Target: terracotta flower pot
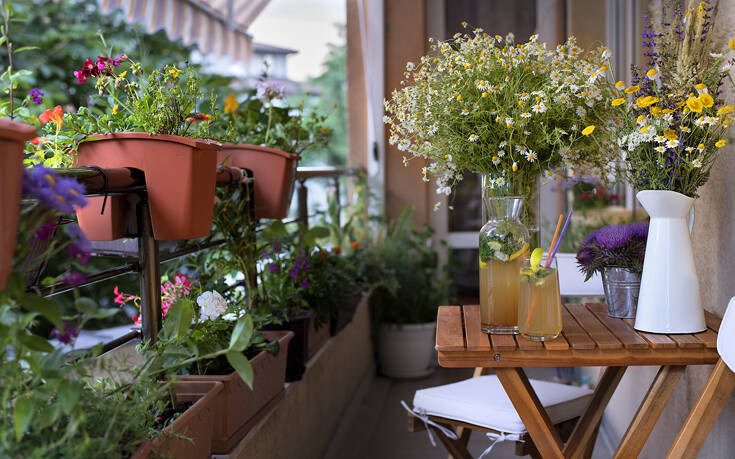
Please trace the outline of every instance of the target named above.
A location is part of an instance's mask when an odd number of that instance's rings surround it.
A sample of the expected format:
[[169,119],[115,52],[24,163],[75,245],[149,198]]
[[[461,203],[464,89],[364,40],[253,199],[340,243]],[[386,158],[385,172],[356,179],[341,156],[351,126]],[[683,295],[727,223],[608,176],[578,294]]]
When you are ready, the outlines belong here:
[[[174,240],[198,238],[209,234],[212,220],[216,175],[217,153],[221,147],[219,143],[168,135],[154,135],[136,132],[129,132],[95,136],[95,140],[81,143],[78,150],[78,164],[110,168],[130,167],[144,171],[154,237],[159,240]],[[112,240],[119,237],[121,229],[114,227],[115,219],[119,222],[120,216],[115,213],[116,207],[112,205],[109,213],[105,209],[105,215],[100,215],[101,199],[97,205],[91,205],[78,214],[81,228],[92,240]]]
[[217,415],[216,403],[223,389],[222,383],[214,381],[187,381],[172,383],[178,402],[196,402],[166,428],[162,434],[153,441],[145,441],[131,458],[140,459],[151,457],[174,457],[178,459],[203,459],[211,457],[211,445],[214,422]]
[[215,403],[217,416],[214,422],[214,434],[212,440],[212,453],[217,454],[226,454],[265,416],[280,399],[283,393],[284,387],[288,345],[293,336],[292,332],[262,332],[265,338],[271,340],[278,339],[280,350],[276,357],[264,350],[250,360],[254,372],[253,389],[249,388],[235,372],[228,375],[187,375],[177,377],[182,381],[217,381],[223,383],[223,389]]
[[300,156],[272,148],[246,144],[224,144],[218,155],[218,165],[227,159],[229,160],[224,164],[251,170],[255,179],[254,186],[255,214],[256,218],[264,218],[281,219],[287,216],[293,191],[296,172]]
[[330,339],[331,322],[328,321],[317,328],[316,323],[316,313],[313,309],[312,312],[309,328],[308,347],[308,359],[310,360],[326,343]]
[[36,137],[36,130],[32,127],[23,123],[16,122],[5,119],[0,119],[0,291],[5,290],[12,265],[13,255],[15,250],[20,210],[20,200],[22,189],[24,149],[26,141]]

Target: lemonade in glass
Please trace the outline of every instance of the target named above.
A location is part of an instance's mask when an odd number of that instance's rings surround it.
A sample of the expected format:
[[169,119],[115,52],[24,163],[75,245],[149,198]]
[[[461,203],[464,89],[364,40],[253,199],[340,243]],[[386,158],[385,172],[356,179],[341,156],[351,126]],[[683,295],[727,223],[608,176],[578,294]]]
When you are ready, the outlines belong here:
[[520,262],[520,282],[518,312],[518,325],[521,335],[530,340],[541,341],[554,340],[562,330],[561,303],[557,266],[555,259],[545,268],[543,262],[533,266],[529,258],[523,258]]

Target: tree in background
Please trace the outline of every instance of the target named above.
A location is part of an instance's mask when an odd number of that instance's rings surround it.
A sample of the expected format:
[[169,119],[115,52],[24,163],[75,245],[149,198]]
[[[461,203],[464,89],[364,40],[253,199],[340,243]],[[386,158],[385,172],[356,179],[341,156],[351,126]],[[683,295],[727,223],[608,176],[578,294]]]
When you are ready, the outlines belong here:
[[347,162],[347,137],[346,122],[347,118],[346,101],[346,29],[344,24],[338,24],[340,42],[335,44],[328,44],[329,50],[323,64],[323,71],[321,75],[309,79],[309,85],[319,92],[318,97],[313,97],[312,104],[314,110],[321,113],[333,112],[325,124],[333,130],[333,136],[327,148],[323,150],[314,151],[305,156],[303,165],[316,165],[345,166]]

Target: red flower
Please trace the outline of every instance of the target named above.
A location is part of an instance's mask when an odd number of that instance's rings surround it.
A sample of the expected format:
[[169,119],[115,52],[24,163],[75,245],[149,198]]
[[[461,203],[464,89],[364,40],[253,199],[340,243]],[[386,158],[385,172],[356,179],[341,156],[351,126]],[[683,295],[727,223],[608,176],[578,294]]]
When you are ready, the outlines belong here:
[[63,122],[63,108],[58,104],[55,108],[46,110],[38,117],[40,122],[44,124],[48,123],[50,121],[56,124],[60,127]]
[[187,119],[188,122],[193,123],[199,121],[207,121],[211,120],[211,116],[206,114],[200,113],[188,118]]
[[48,142],[48,139],[44,137],[37,137],[30,141],[34,145],[39,145],[39,144]]

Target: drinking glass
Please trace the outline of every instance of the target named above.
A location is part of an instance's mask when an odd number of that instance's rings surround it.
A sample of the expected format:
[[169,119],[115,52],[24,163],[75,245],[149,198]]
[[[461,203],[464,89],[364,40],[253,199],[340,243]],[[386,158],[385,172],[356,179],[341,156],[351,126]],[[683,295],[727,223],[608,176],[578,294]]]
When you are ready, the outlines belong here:
[[540,341],[554,340],[562,330],[561,303],[557,265],[555,259],[551,262],[548,268],[544,268],[545,260],[542,260],[541,265],[537,270],[533,271],[529,258],[522,258],[521,263],[518,314],[518,325],[520,334],[529,340]]

